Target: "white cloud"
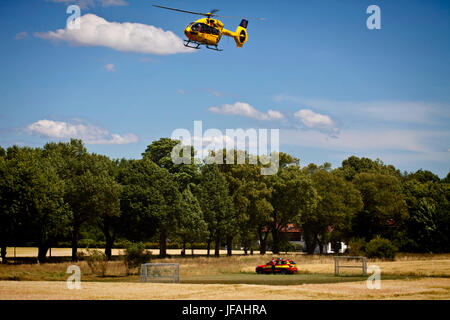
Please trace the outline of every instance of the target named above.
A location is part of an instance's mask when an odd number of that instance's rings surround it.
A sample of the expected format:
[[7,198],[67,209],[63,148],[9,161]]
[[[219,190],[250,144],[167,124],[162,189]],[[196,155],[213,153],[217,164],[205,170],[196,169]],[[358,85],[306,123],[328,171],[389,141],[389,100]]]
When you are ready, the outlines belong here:
[[106,64],[104,67],[105,70],[109,72],[111,72],[115,71],[115,65],[113,64]]
[[368,128],[365,130],[359,130],[353,129],[341,131],[338,137],[331,137],[325,133],[319,131],[311,130],[298,131],[296,130],[284,130],[280,131],[280,143],[284,144],[338,151],[352,152],[390,150],[421,153],[440,152],[445,151],[445,148],[437,146],[432,143],[437,141],[444,145],[450,138],[450,132],[439,130],[434,131],[405,129],[385,130],[377,128],[373,129]]
[[20,32],[15,35],[15,40],[23,40],[29,38],[29,34],[27,32],[23,31],[24,32]]
[[105,21],[107,20],[93,14],[87,14],[78,18],[81,26],[79,29],[73,28],[57,29],[59,30],[39,33],[34,33],[35,36],[44,39],[55,41],[65,41],[71,44],[79,46],[100,46],[110,48],[118,51],[144,53],[162,55],[189,52],[193,52],[185,47],[181,38],[170,31],[164,31],[163,29],[150,25],[126,22],[122,23]]
[[64,140],[72,138],[81,139],[88,144],[128,144],[137,142],[138,138],[135,134],[127,133],[123,135],[115,134],[110,134],[107,130],[94,126],[94,125],[82,123],[78,121],[74,121],[73,123],[43,119],[29,125],[26,129],[31,135],[37,135],[48,138],[58,139],[62,139]]
[[331,118],[327,115],[320,114],[308,109],[302,109],[294,113],[294,116],[302,122],[306,127],[311,128],[315,128],[330,129],[334,127],[334,123]]
[[260,111],[256,109],[248,103],[241,102],[237,102],[231,105],[229,104],[225,104],[219,107],[210,107],[208,110],[214,113],[220,114],[231,115],[238,115],[256,119],[261,120],[277,120],[285,118],[279,111],[274,110],[270,110],[266,113]]
[[416,101],[366,101],[362,102],[348,101],[339,101],[323,99],[309,99],[280,94],[274,97],[274,102],[291,102],[304,108],[308,108],[324,112],[335,112],[338,110],[339,115],[343,117],[362,117],[366,120],[375,120],[387,122],[402,123],[429,124],[434,124],[450,118],[449,105],[435,103]]

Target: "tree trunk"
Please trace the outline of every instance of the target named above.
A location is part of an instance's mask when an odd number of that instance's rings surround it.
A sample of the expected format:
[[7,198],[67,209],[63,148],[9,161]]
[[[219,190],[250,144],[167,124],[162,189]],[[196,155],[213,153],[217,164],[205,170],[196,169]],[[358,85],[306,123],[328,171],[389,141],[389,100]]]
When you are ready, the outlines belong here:
[[314,253],[317,242],[316,241],[316,237],[308,232],[305,231],[304,233],[304,237],[306,246],[306,250],[308,254],[312,254]]
[[267,239],[268,233],[264,233],[260,231],[258,231],[258,234],[260,242],[260,255],[262,255],[266,254],[267,243]]
[[272,228],[272,236],[273,240],[272,251],[274,254],[278,254],[280,249],[279,250],[280,245],[279,232],[277,229],[278,228]]
[[209,236],[207,243],[207,257],[210,257],[211,239]]
[[220,237],[221,236],[217,235],[215,241],[215,251],[214,255],[217,257],[221,256],[220,255]]
[[228,235],[226,240],[227,244],[227,256],[232,256],[232,243],[233,237],[229,235]]
[[74,226],[74,229],[72,235],[72,240],[71,244],[72,250],[72,261],[77,261],[78,259],[77,254],[78,244],[79,232],[79,228],[78,226]]
[[1,246],[1,255],[2,263],[6,263],[7,261],[6,255],[7,251],[7,247],[5,243],[2,243]]
[[160,256],[161,258],[165,258],[167,255],[167,242],[166,244],[167,238],[167,231],[164,227],[160,232]]
[[107,258],[107,260],[111,260],[112,253],[112,249],[114,242],[114,237],[110,235],[109,231],[105,232],[105,254]]
[[46,261],[46,255],[49,247],[47,246],[49,245],[39,245],[38,250],[38,261],[41,263]]
[[186,256],[186,242],[184,239],[183,243],[182,252],[181,251],[181,256],[184,257]]

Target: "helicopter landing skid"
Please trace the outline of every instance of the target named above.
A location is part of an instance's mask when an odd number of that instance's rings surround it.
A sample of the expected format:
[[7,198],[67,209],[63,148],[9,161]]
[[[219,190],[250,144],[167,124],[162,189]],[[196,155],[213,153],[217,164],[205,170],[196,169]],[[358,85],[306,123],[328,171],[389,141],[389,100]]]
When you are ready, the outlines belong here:
[[184,40],[184,46],[187,47],[195,49],[200,49],[201,44],[202,45],[205,45],[206,48],[212,50],[219,51],[223,51],[223,50],[218,48],[216,44],[214,47],[211,47],[205,44],[200,43],[195,41],[189,40]]
[[[195,49],[200,49],[200,46],[202,44],[194,41],[188,40],[184,40],[184,46],[187,47]],[[195,45],[197,46],[195,46],[190,45],[191,43]]]
[[217,45],[214,47],[210,47],[207,45],[205,45],[206,48],[212,50],[219,51],[223,51],[223,50],[218,48]]

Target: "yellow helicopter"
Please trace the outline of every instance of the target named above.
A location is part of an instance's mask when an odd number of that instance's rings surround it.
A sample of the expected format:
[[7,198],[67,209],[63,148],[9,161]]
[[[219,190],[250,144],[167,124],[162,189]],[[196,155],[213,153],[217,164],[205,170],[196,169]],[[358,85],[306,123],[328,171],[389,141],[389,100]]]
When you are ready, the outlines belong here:
[[[235,40],[237,47],[241,48],[248,39],[248,35],[246,30],[248,25],[248,19],[242,19],[240,24],[237,28],[235,32],[225,29],[223,23],[216,19],[212,19],[212,17],[227,17],[225,16],[219,16],[214,13],[220,10],[214,9],[207,13],[201,13],[166,7],[157,5],[152,5],[156,7],[186,13],[205,16],[207,18],[202,18],[188,24],[184,31],[185,34],[188,39],[184,41],[184,46],[195,49],[200,49],[200,45],[204,45],[206,48],[218,51],[223,51],[217,47],[222,35],[231,37]],[[264,18],[251,18],[253,19],[264,20]]]

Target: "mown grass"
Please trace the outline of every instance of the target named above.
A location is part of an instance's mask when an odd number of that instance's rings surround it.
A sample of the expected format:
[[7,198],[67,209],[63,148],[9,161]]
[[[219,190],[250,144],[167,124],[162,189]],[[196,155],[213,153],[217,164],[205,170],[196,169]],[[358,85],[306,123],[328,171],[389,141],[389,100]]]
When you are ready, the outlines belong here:
[[[367,280],[367,276],[351,276],[347,275],[343,276],[336,276],[333,274],[305,274],[285,275],[275,274],[263,275],[242,273],[240,274],[230,274],[197,276],[186,276],[181,279],[181,283],[200,284],[200,283],[209,284],[243,284],[266,285],[292,285],[315,284],[335,283],[348,282],[363,281]],[[381,280],[387,280],[408,279],[408,277],[402,276],[383,276]]]

